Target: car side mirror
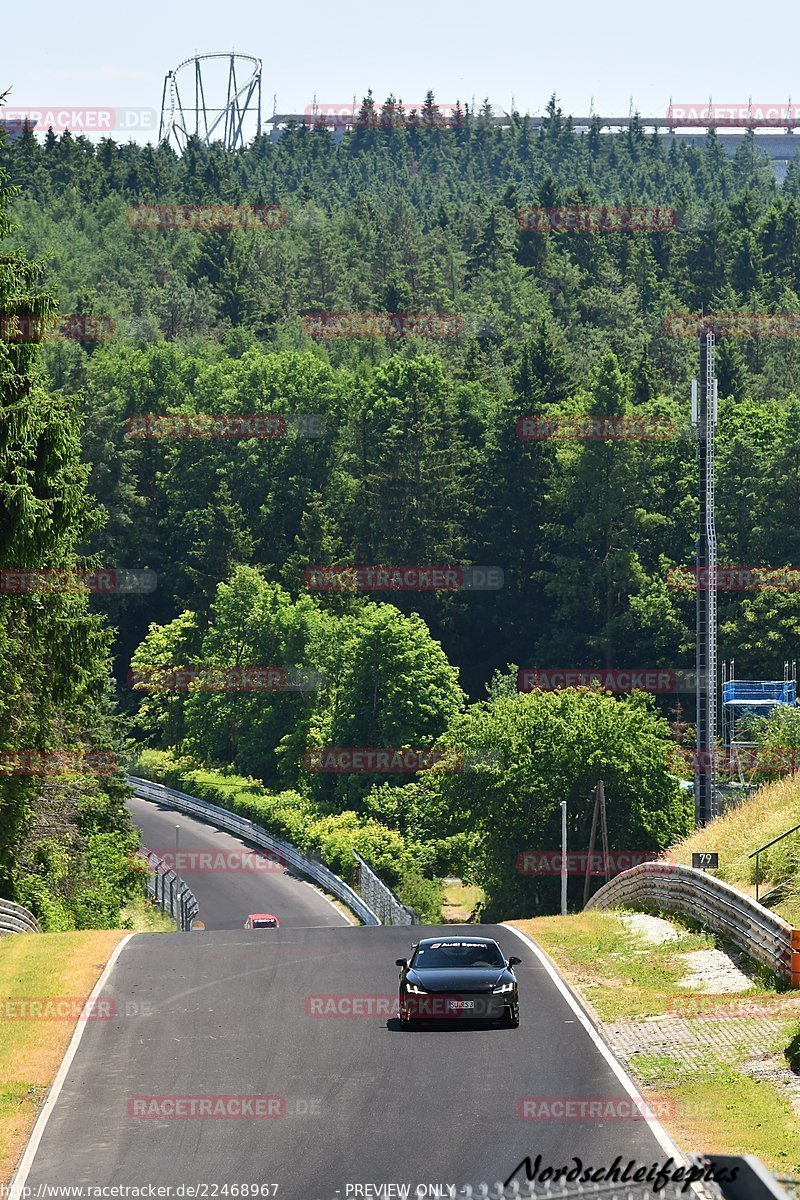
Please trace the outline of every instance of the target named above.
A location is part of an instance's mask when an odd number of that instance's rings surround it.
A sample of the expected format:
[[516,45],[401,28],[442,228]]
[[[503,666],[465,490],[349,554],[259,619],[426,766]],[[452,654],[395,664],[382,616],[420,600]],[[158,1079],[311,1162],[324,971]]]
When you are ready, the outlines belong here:
[[395,960],[397,966],[402,967],[407,967],[407,960],[404,958],[400,958]]
[[511,956],[508,960],[509,967],[512,967],[516,965],[521,963],[522,960],[520,958],[515,956]]

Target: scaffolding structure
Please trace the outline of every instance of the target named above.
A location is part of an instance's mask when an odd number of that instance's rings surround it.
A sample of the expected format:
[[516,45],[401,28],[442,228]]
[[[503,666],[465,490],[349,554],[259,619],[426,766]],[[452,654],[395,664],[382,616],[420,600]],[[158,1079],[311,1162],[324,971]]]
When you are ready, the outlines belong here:
[[697,751],[694,773],[696,824],[702,827],[719,814],[715,759],[717,724],[717,621],[715,508],[714,487],[715,477],[714,452],[717,417],[717,382],[714,371],[715,330],[713,324],[704,322],[698,330],[700,361],[699,379],[692,382],[692,422],[698,446],[699,500],[698,538],[696,544],[696,693]]
[[797,703],[797,677],[796,660],[784,663],[784,680],[745,680],[735,678],[734,659],[727,663],[723,663],[722,694],[723,738],[724,756],[730,783],[744,787],[752,787],[757,767],[756,755],[752,751],[759,745],[753,736],[752,721],[754,717],[768,717],[777,707],[795,707]]

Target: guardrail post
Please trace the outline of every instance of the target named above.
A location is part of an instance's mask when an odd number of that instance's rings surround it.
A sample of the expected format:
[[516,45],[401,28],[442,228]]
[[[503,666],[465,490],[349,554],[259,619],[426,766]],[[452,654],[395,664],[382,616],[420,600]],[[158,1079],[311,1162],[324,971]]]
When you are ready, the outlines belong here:
[[800,987],[800,929],[794,927],[791,932],[791,983],[793,987]]

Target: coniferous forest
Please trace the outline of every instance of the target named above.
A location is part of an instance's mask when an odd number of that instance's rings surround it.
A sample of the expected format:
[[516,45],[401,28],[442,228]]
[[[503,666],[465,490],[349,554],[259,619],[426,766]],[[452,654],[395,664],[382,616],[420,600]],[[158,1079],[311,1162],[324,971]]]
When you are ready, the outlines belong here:
[[[800,162],[780,182],[750,135],[731,159],[713,132],[698,146],[631,128],[626,133],[577,132],[553,98],[541,132],[520,116],[501,130],[484,110],[441,128],[432,100],[416,121],[366,99],[358,128],[336,140],[327,130],[296,125],[237,154],[192,142],[180,158],[169,148],[30,133],[0,141],[0,319],[81,317],[114,335],[0,340],[0,566],[6,570],[107,568],[155,572],[153,591],[125,594],[0,594],[0,750],[9,755],[77,747],[116,754],[117,762],[238,809],[350,876],[354,847],[423,915],[437,915],[439,877],[452,874],[481,883],[495,916],[554,910],[558,880],[522,877],[513,866],[520,851],[557,844],[560,799],[569,799],[574,846],[589,842],[585,795],[604,777],[612,844],[660,850],[691,827],[694,809],[677,787],[676,744],[692,744],[693,694],[616,696],[597,688],[517,693],[517,667],[693,669],[695,593],[670,586],[670,568],[693,564],[697,517],[696,446],[689,417],[698,345],[669,328],[674,313],[800,313]],[[716,351],[719,398],[717,484],[719,563],[780,566],[800,564],[800,349],[796,337],[721,337]],[[122,772],[40,777],[7,769],[0,779],[0,894],[27,902],[51,929],[112,924],[137,884]],[[720,652],[745,677],[777,679],[798,648],[800,597],[792,588],[719,592]],[[500,567],[504,586],[486,591],[314,590],[308,569],[340,563]],[[310,772],[308,752],[324,747],[458,747],[465,769],[385,776]],[[313,685],[271,692],[147,689],[135,680],[190,664],[269,665],[307,674]],[[675,213],[674,228],[620,232],[528,229],[518,216],[526,207],[662,205]],[[153,205],[279,205],[286,218],[276,227],[166,230],[137,226],[133,210]],[[134,437],[140,414],[256,414],[283,414],[283,437]],[[450,337],[318,337],[310,318],[317,314],[455,314]],[[672,435],[655,439],[521,439],[517,422],[530,414],[610,417],[661,423]]]

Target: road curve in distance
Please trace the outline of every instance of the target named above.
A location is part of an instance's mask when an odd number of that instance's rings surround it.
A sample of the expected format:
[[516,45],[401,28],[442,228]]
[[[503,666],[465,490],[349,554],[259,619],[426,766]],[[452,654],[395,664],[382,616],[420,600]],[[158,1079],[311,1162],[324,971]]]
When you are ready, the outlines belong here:
[[[337,927],[348,924],[348,918],[314,887],[280,869],[251,869],[260,862],[272,867],[263,850],[249,846],[236,836],[158,803],[133,796],[127,803],[134,823],[141,832],[143,845],[163,856],[173,856],[175,849],[175,826],[179,826],[179,859],[200,869],[181,871],[181,875],[198,900],[198,918],[208,930],[241,930],[248,913],[268,912],[278,917],[281,927],[296,928],[315,926]],[[263,936],[271,931],[260,931]]]

